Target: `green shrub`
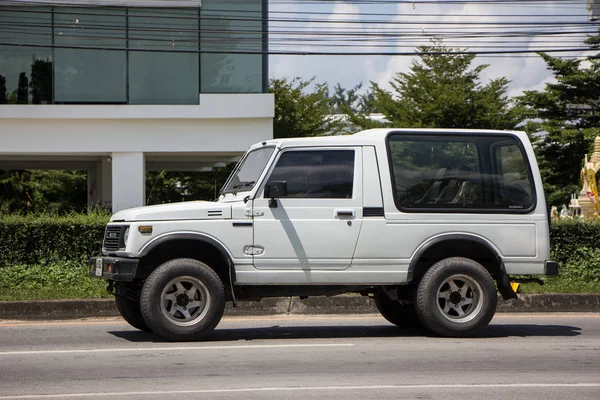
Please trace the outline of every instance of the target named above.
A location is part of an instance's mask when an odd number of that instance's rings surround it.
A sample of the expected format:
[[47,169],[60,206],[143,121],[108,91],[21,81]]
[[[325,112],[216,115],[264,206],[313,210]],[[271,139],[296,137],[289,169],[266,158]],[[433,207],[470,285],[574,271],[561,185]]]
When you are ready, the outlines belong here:
[[591,248],[583,247],[576,250],[566,263],[563,263],[560,272],[560,277],[565,280],[572,281],[595,282],[600,282],[600,248]]
[[574,220],[562,220],[551,223],[551,251],[553,260],[563,263],[567,263],[570,259],[576,255],[577,250],[582,249],[600,249],[600,222],[586,222],[576,219]]
[[579,292],[597,292],[600,287],[600,222],[596,221],[585,222],[577,220],[562,220],[553,222],[551,226],[551,259],[559,262],[559,276],[545,278],[546,286],[535,291],[572,293]]
[[[109,219],[109,215],[102,213],[91,214],[73,214],[65,216],[29,215],[0,215],[0,300],[50,299],[55,298],[91,298],[107,296],[104,281],[87,277],[87,258],[100,254],[105,226]],[[600,287],[600,222],[585,222],[578,220],[554,221],[551,226],[551,259],[560,262],[559,276],[545,279],[547,286],[527,285],[524,291],[565,292],[597,292]]]
[[83,259],[100,254],[105,226],[109,219],[108,215],[104,213],[92,213],[90,214],[72,214],[65,216],[33,215],[0,215],[0,269],[10,266],[21,265],[45,265],[66,262],[75,260],[79,262]]

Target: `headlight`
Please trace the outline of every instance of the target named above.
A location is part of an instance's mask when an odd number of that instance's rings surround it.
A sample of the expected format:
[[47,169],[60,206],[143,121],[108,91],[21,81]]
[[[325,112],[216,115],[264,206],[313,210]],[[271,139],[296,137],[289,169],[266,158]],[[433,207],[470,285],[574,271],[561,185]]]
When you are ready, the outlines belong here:
[[128,226],[125,231],[123,239],[124,239],[124,244],[126,248],[127,244],[127,243],[129,235],[130,228]]

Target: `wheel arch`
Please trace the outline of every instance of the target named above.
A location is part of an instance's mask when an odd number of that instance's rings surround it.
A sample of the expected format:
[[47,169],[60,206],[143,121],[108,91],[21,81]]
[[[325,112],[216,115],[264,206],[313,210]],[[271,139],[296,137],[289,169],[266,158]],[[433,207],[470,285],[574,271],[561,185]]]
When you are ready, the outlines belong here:
[[436,236],[425,241],[415,252],[411,258],[408,270],[408,282],[419,282],[427,270],[434,264],[443,259],[451,257],[463,257],[471,259],[479,263],[486,268],[493,278],[497,281],[499,290],[504,298],[517,298],[511,287],[502,258],[500,250],[485,238],[474,234],[466,233],[451,233]]
[[191,258],[205,263],[214,270],[227,288],[232,289],[235,279],[235,271],[232,257],[225,245],[216,239],[206,234],[195,232],[175,232],[162,235],[155,238],[144,246],[140,252],[140,265],[138,268],[138,274],[142,278],[146,277],[161,264],[169,260],[179,258]]

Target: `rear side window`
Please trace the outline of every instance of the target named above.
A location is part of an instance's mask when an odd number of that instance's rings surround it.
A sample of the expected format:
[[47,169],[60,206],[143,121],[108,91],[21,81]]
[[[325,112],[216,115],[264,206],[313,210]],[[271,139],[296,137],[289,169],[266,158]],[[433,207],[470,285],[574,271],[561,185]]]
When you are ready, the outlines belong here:
[[267,183],[278,181],[286,181],[288,190],[288,197],[295,198],[352,198],[354,174],[354,164],[355,154],[354,150],[327,150],[303,151],[286,151],[280,157]]
[[388,137],[388,150],[391,163],[394,188],[398,208],[404,211],[440,211],[459,210],[463,211],[492,210],[497,212],[528,211],[534,206],[534,192],[529,167],[521,147],[516,139],[510,136],[419,135],[393,134]]

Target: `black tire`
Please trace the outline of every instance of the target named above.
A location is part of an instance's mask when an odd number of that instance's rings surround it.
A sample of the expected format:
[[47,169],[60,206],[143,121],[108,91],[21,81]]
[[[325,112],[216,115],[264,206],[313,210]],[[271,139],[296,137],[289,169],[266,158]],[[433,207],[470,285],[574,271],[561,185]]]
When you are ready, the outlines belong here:
[[150,332],[151,330],[144,320],[142,315],[139,301],[131,300],[121,296],[115,296],[115,299],[118,311],[125,320],[127,322],[133,327],[142,331],[146,332]]
[[388,299],[383,293],[382,295],[374,299],[375,304],[380,314],[388,321],[393,324],[403,328],[420,328],[424,326],[417,316],[415,309],[414,304],[403,304],[398,301]]
[[218,324],[224,312],[225,302],[224,286],[217,274],[208,265],[193,259],[176,259],[167,262],[158,267],[148,278],[144,284],[141,295],[141,308],[144,319],[153,332],[170,341],[190,341],[199,340],[210,334]]
[[467,337],[475,335],[487,326],[495,314],[497,303],[497,293],[493,278],[485,268],[475,261],[465,258],[455,257],[442,260],[433,265],[425,274],[420,283],[416,295],[415,302],[417,315],[427,329],[442,336],[455,337]]

